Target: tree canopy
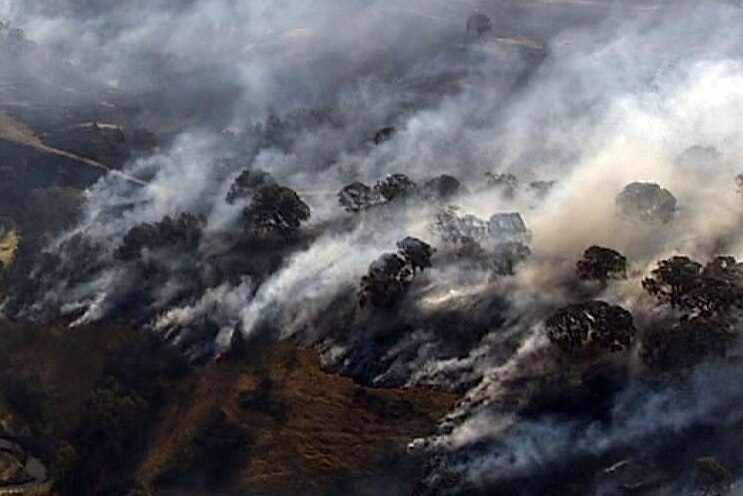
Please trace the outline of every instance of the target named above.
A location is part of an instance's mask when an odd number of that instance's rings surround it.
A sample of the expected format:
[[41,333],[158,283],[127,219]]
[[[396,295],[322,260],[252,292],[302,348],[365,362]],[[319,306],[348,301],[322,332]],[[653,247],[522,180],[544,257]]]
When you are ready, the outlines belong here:
[[661,260],[658,265],[642,283],[644,289],[661,303],[667,304],[688,314],[708,316],[715,315],[734,307],[743,308],[743,264],[737,263],[734,257],[726,256],[717,257],[704,266],[686,256],[674,256],[669,259]]
[[431,266],[431,260],[434,250],[430,245],[416,238],[408,237],[398,242],[398,251],[394,253],[385,253],[370,266],[367,274],[362,277],[359,292],[359,303],[362,307],[368,304],[380,308],[391,308],[397,304],[418,273]]
[[597,281],[604,283],[608,280],[613,279],[626,279],[627,275],[627,259],[617,251],[607,248],[593,245],[584,252],[582,259],[577,262],[577,273],[579,278],[584,280]]
[[664,325],[652,328],[644,335],[640,355],[649,366],[659,368],[674,368],[691,366],[708,356],[724,356],[728,347],[736,337],[734,330],[741,319],[738,310],[743,309],[743,265],[730,256],[718,256],[703,266],[686,256],[674,256],[669,259],[660,261],[649,277],[643,281],[643,287],[661,303],[669,305],[682,313],[677,323],[669,327]]
[[714,356],[723,357],[735,337],[728,322],[719,317],[713,318],[696,317],[689,319],[682,319],[677,323],[669,328],[663,327],[653,328],[644,334],[640,351],[640,357],[650,367],[659,369],[680,368],[692,366],[707,357]]
[[627,185],[616,197],[616,205],[622,215],[627,218],[648,223],[666,224],[672,221],[676,212],[676,199],[669,191],[654,183],[634,182]]
[[406,197],[413,193],[417,190],[417,184],[404,174],[398,173],[390,175],[383,179],[377,182],[374,188],[386,201],[391,201]]
[[379,145],[390,140],[394,137],[397,132],[395,126],[385,126],[376,132],[373,138],[374,145]]
[[468,39],[472,40],[484,35],[492,30],[492,23],[490,18],[486,15],[482,13],[475,13],[468,18],[466,26],[466,31]]
[[513,198],[515,195],[519,187],[519,183],[518,179],[514,174],[506,173],[496,173],[489,172],[485,173],[487,186],[490,188],[494,188],[498,190],[507,198]]
[[262,187],[276,184],[272,176],[266,171],[246,169],[238,176],[232,184],[226,196],[226,202],[233,204],[240,199],[249,197],[257,190]]
[[311,212],[309,207],[293,189],[276,184],[272,184],[259,188],[254,196],[250,205],[243,210],[243,217],[249,230],[257,234],[289,234],[294,232],[306,221],[310,218]]
[[163,248],[176,248],[180,250],[192,251],[197,248],[202,236],[203,218],[189,213],[184,213],[174,219],[168,215],[155,224],[143,223],[135,226],[127,232],[115,254],[118,259],[128,261],[134,260],[140,257],[142,250],[155,250]]
[[445,200],[449,199],[457,194],[462,192],[464,188],[458,179],[450,175],[443,174],[425,182],[422,188],[422,194],[426,199],[433,200]]
[[631,313],[620,306],[614,306],[598,300],[569,305],[559,309],[545,321],[548,339],[565,351],[574,352],[584,348],[589,345],[594,344],[611,351],[620,351],[629,348],[634,340],[637,333]]
[[338,199],[340,204],[346,211],[356,213],[367,209],[372,206],[380,203],[382,199],[379,193],[364,183],[358,182],[354,182],[344,187],[338,194]]

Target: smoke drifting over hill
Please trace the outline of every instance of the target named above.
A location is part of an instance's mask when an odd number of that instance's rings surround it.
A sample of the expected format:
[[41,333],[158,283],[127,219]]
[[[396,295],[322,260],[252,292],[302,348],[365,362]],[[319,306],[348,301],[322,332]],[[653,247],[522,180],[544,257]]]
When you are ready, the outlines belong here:
[[[743,155],[743,10],[722,2],[625,3],[368,1],[272,2],[225,0],[102,2],[0,0],[0,16],[25,34],[14,34],[18,47],[1,53],[0,95],[12,99],[82,107],[109,103],[142,127],[167,128],[158,150],[127,162],[123,171],[148,183],[144,187],[107,175],[88,189],[79,223],[49,242],[29,278],[11,294],[5,311],[14,317],[81,324],[98,321],[134,322],[163,336],[197,361],[229,349],[237,339],[290,338],[322,349],[327,365],[371,385],[433,385],[463,393],[464,398],[432,438],[414,443],[433,458],[424,494],[548,494],[546,487],[576,473],[591,495],[624,494],[607,468],[623,459],[653,458],[677,439],[687,440],[691,459],[706,449],[689,429],[700,428],[708,438],[741,422],[737,341],[727,348],[726,357],[702,360],[673,379],[644,365],[639,356],[644,333],[676,325],[679,309],[658,305],[641,284],[659,260],[681,253],[705,264],[718,255],[742,255],[743,202],[734,185]],[[559,352],[547,338],[543,322],[561,306],[593,298],[631,311],[641,336],[628,352],[573,357]],[[485,221],[497,212],[520,212],[531,233],[528,255],[510,270],[497,270],[445,242],[433,227],[435,215],[450,204]],[[431,267],[414,274],[393,309],[359,307],[356,292],[370,265],[408,235],[435,246]],[[249,185],[234,203],[225,198],[244,170],[269,173],[271,182],[294,189],[312,214],[299,228],[268,236],[250,230],[261,188]],[[631,182],[658,183],[678,201],[670,223],[621,216],[615,196]],[[339,205],[336,193],[355,180],[371,185],[398,172],[417,182],[417,192],[350,214]],[[591,245],[611,246],[629,259],[628,278],[595,285],[577,280],[574,264]],[[662,466],[648,485],[674,495],[698,483]],[[443,173],[456,177],[465,187],[445,199],[420,194],[425,182]],[[491,17],[492,29],[470,40],[465,31],[466,19],[477,10]],[[519,182],[510,189],[486,178],[485,173],[513,174]],[[533,181],[557,181],[540,195],[526,186]],[[738,315],[724,315],[732,333],[739,331]],[[374,136],[387,125],[395,129],[377,140]]]

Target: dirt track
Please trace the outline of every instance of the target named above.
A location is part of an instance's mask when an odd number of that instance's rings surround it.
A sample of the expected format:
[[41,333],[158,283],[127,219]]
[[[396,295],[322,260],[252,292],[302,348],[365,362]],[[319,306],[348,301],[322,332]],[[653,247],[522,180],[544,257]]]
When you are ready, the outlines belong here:
[[22,123],[17,121],[5,113],[0,112],[0,140],[5,140],[23,146],[32,148],[42,153],[53,155],[71,160],[83,165],[103,170],[107,173],[121,178],[129,182],[142,186],[148,185],[146,182],[122,172],[111,168],[97,161],[46,145],[31,129]]

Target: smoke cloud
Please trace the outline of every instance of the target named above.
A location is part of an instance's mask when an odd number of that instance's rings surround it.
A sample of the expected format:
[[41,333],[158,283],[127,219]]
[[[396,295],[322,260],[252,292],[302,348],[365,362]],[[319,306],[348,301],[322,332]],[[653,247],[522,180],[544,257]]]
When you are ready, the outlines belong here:
[[[631,377],[612,399],[607,419],[514,413],[543,386],[543,377],[566,369],[546,338],[542,321],[558,308],[590,294],[574,281],[575,262],[587,247],[598,244],[616,249],[630,259],[630,277],[591,294],[631,310],[640,328],[663,313],[642,290],[641,281],[661,258],[683,253],[704,262],[718,254],[741,255],[743,206],[734,181],[743,151],[743,11],[724,2],[605,3],[534,2],[529,8],[498,2],[298,1],[193,0],[186,2],[36,2],[0,0],[0,17],[23,29],[28,47],[8,55],[12,76],[44,81],[32,97],[53,103],[63,87],[74,87],[76,105],[141,105],[136,124],[167,128],[168,140],[156,153],[127,163],[125,173],[148,181],[144,188],[107,176],[88,189],[80,223],[46,246],[52,265],[38,264],[28,288],[5,304],[10,314],[37,319],[65,318],[72,326],[95,321],[133,321],[156,332],[196,358],[228,348],[237,335],[250,339],[266,334],[318,347],[328,365],[375,385],[434,385],[463,393],[463,401],[424,445],[438,460],[428,482],[433,495],[443,472],[455,472],[459,483],[449,491],[480,491],[587,456],[601,457],[700,425],[726,426],[740,421],[739,363],[706,363],[683,377],[657,384],[645,376],[634,349],[622,365]],[[371,184],[391,173],[404,173],[420,184],[441,173],[456,176],[468,189],[447,201],[484,220],[497,212],[520,212],[531,232],[531,254],[512,275],[500,276],[447,254],[447,246],[430,226],[442,203],[411,201],[386,205],[352,216],[339,207],[335,193],[353,180]],[[266,171],[277,182],[295,189],[313,212],[299,239],[277,249],[244,242],[241,211],[252,198],[230,205],[224,197],[244,169]],[[438,247],[432,268],[418,275],[395,311],[383,312],[358,308],[357,284],[372,262],[406,236],[415,236]],[[195,248],[169,247],[149,251],[145,266],[115,256],[132,227],[185,214],[199,217],[201,236]],[[679,201],[673,222],[655,226],[619,217],[614,197],[633,181],[659,183]],[[493,33],[474,41],[466,41],[466,18],[477,10],[493,17]],[[515,174],[521,185],[513,195],[487,185],[486,172]],[[547,195],[537,198],[525,185],[534,180],[556,180]],[[375,145],[374,134],[385,125],[396,128],[390,139]],[[25,63],[40,54],[54,65]]]

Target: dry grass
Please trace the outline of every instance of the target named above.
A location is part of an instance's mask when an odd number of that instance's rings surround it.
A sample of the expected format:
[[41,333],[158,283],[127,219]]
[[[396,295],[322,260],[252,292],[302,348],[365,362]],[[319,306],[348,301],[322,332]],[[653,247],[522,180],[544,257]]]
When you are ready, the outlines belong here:
[[[183,474],[184,454],[197,452],[206,432],[218,417],[246,435],[246,451],[238,451],[223,489],[229,494],[278,495],[319,493],[341,476],[361,476],[372,473],[385,456],[403,451],[408,440],[432,432],[438,419],[451,409],[457,398],[451,394],[428,390],[383,390],[361,387],[348,378],[324,372],[316,353],[286,342],[251,351],[245,358],[231,358],[221,363],[190,369],[173,384],[163,384],[164,396],[156,416],[149,421],[150,441],[134,475],[136,479],[167,494],[169,474]],[[29,425],[35,433],[65,439],[82,420],[83,405],[100,380],[109,356],[125,353],[141,334],[125,328],[90,327],[72,330],[61,327],[45,328],[18,325],[0,321],[0,346],[4,351],[6,375],[38,386],[52,415],[38,425]],[[185,470],[200,470],[198,465]],[[44,432],[36,431],[43,425]]]
[[43,146],[43,143],[30,128],[22,123],[17,121],[7,114],[3,112],[0,112],[0,139],[1,139],[33,147]]
[[17,229],[13,228],[3,236],[0,239],[0,262],[6,267],[11,266],[15,258],[20,242],[20,236]]
[[46,398],[54,420],[52,425],[47,426],[57,435],[67,435],[78,423],[82,404],[89,396],[101,374],[108,353],[121,347],[135,336],[132,330],[124,328],[85,328],[73,329],[57,326],[43,328],[20,325],[2,321],[0,328],[2,339],[0,343],[7,355],[7,372],[17,378],[37,385]]
[[[395,450],[401,450],[410,439],[430,432],[438,419],[448,411],[456,400],[453,395],[427,390],[380,390],[361,387],[348,378],[322,372],[317,354],[284,343],[268,348],[256,364],[226,363],[201,370],[193,396],[172,402],[159,423],[160,428],[148,458],[141,467],[140,477],[153,484],[182,452],[186,450],[216,409],[223,411],[229,421],[242,427],[252,438],[250,453],[243,462],[232,489],[246,491],[250,494],[307,494],[329,483],[340,474],[362,474],[371,471],[382,457]],[[241,406],[241,397],[260,394],[260,388],[270,379],[270,393],[263,395],[259,406]]]

